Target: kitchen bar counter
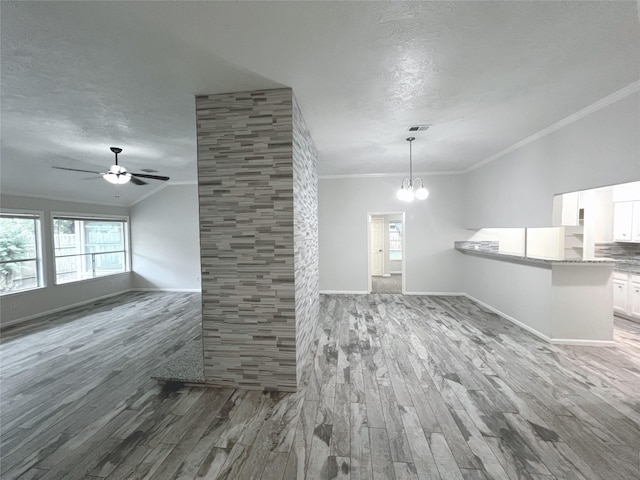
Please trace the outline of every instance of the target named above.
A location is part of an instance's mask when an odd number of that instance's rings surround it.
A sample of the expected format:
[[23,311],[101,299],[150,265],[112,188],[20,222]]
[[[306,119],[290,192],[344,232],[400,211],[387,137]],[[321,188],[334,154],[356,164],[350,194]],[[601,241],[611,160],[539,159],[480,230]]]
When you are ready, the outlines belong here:
[[555,258],[533,258],[524,256],[499,253],[498,242],[468,242],[455,242],[455,248],[464,254],[465,293],[490,309],[551,343],[598,346],[613,346],[613,291],[612,280],[614,267],[619,263],[611,259],[577,260],[563,260]]
[[[494,258],[499,260],[510,261],[518,263],[536,264],[541,265],[551,266],[555,264],[599,264],[615,266],[618,262],[612,259],[594,259],[588,260],[530,257],[515,254],[501,253],[494,250],[486,249],[474,242],[465,241],[455,242],[454,246],[457,250],[465,253]],[[640,269],[640,265],[638,265],[637,269]]]

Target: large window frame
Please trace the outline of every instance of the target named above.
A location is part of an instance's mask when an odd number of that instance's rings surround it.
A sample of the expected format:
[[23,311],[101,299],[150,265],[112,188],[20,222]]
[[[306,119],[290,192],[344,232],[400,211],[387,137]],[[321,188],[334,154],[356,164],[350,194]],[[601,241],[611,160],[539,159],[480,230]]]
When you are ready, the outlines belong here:
[[[0,212],[0,217],[5,218],[22,219],[34,221],[33,231],[34,235],[33,255],[22,258],[4,260],[0,259],[0,269],[4,277],[9,274],[7,266],[15,268],[15,264],[20,264],[20,281],[22,281],[22,265],[30,261],[34,264],[32,268],[35,272],[33,277],[27,277],[35,279],[35,285],[26,288],[10,289],[5,289],[4,284],[7,278],[3,278],[0,287],[0,296],[10,295],[23,293],[41,289],[46,287],[44,267],[43,249],[42,247],[43,243],[42,224],[44,212],[38,211],[15,209],[2,209]],[[12,278],[11,282],[16,282]]]
[[[95,215],[87,215],[72,213],[52,212],[51,216],[54,280],[55,285],[62,285],[72,283],[81,282],[124,273],[131,271],[129,228],[129,218],[121,216]],[[121,225],[121,245],[104,250],[92,251],[92,247],[88,244],[86,226],[91,223],[98,224],[112,223]],[[72,222],[74,234],[60,234],[61,226],[58,221]],[[121,262],[113,262],[117,269],[103,269],[105,259],[115,258],[121,255]],[[62,235],[76,237],[73,245],[59,245]],[[75,264],[75,268],[64,270],[65,265]],[[109,244],[100,243],[93,245],[93,247],[101,247]],[[70,253],[64,253],[66,249],[73,249],[77,251]]]

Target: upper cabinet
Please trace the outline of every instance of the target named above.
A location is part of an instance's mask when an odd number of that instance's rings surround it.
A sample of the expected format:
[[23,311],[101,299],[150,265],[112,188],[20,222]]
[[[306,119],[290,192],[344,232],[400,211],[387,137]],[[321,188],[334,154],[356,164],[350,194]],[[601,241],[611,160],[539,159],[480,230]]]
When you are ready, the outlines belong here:
[[582,192],[572,192],[554,196],[553,214],[553,218],[552,222],[553,226],[577,226],[582,225],[583,201],[582,196]]
[[640,243],[640,201],[627,201],[625,202],[618,202],[614,203],[613,225],[613,240],[616,242],[633,242]]

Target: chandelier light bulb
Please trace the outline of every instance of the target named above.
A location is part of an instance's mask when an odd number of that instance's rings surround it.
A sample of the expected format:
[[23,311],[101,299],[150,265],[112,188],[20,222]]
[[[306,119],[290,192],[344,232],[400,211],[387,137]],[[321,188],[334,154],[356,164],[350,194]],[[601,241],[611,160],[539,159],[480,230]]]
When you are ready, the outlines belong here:
[[411,202],[414,200],[415,196],[414,192],[412,188],[407,188],[406,191],[406,196],[405,201],[407,202]]
[[428,190],[423,186],[420,186],[415,193],[415,197],[419,200],[424,200],[428,198],[429,194]]

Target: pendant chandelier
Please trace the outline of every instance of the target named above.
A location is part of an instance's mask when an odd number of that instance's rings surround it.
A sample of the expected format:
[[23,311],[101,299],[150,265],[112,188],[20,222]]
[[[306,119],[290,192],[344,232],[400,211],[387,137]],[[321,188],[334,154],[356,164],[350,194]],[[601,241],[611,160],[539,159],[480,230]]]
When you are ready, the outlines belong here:
[[408,178],[405,177],[402,181],[401,187],[397,193],[397,199],[407,202],[412,202],[415,198],[419,200],[424,200],[429,196],[429,192],[424,186],[423,181],[419,178],[412,179],[412,143],[415,139],[415,137],[409,137],[406,139],[409,143],[410,157],[410,174]]

